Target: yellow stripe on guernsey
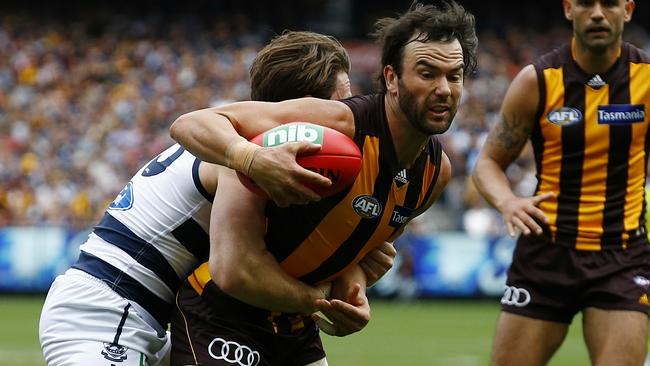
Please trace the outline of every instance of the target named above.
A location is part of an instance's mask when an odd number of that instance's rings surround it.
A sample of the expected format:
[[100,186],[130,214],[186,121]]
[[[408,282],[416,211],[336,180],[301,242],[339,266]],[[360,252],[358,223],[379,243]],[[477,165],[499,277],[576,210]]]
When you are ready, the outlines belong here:
[[391,189],[390,197],[384,208],[386,214],[382,215],[379,227],[373,234],[368,242],[372,245],[365,245],[361,251],[357,255],[352,263],[348,264],[345,268],[322,281],[323,282],[330,281],[353,266],[360,261],[364,256],[378,245],[385,241],[391,235],[394,230],[394,228],[389,225],[392,215],[389,213],[392,213],[395,207],[396,203],[403,203],[405,199],[407,190],[408,183],[398,189],[394,180]]
[[549,122],[546,117],[551,111],[564,107],[564,86],[562,68],[550,68],[544,70],[544,76],[546,88],[546,107],[543,113],[543,117],[540,124],[541,132],[544,137],[544,152],[541,163],[541,171],[539,191],[546,193],[550,192],[555,193],[555,197],[547,200],[540,203],[539,207],[546,213],[550,221],[549,225],[551,233],[554,239],[557,229],[557,212],[558,206],[557,195],[559,192],[559,187],[562,156],[562,133],[560,128]]
[[[379,138],[367,136],[363,148],[363,160],[360,175],[355,181],[347,196],[325,216],[317,228],[286,258],[281,262],[281,266],[293,277],[299,277],[311,272],[320,266],[324,260],[330,257],[351,234],[361,221],[361,216],[354,214],[350,214],[350,208],[355,197],[372,192],[374,183],[379,172],[378,160],[379,150]],[[389,206],[383,209],[388,210]]]
[[585,87],[585,103],[586,107],[584,113],[585,133],[585,146],[581,182],[581,194],[578,212],[578,230],[579,234],[576,240],[576,249],[583,250],[601,250],[601,243],[600,239],[603,233],[603,215],[606,197],[606,188],[608,160],[610,126],[606,124],[598,124],[597,111],[597,105],[609,105],[609,86],[606,85],[598,89]]
[[[632,142],[629,154],[629,164],[627,188],[628,198],[625,203],[625,212],[626,214],[624,223],[626,232],[637,228],[639,223],[639,218],[643,208],[644,192],[644,183],[646,178],[644,142],[646,137],[650,115],[649,111],[646,109],[645,119],[644,123],[635,123],[632,127]],[[650,64],[642,64],[630,63],[630,100],[631,104],[641,104],[650,105],[650,71]]]
[[196,269],[188,277],[188,281],[195,291],[200,295],[202,294],[205,286],[211,279],[209,269],[208,262],[205,262]]

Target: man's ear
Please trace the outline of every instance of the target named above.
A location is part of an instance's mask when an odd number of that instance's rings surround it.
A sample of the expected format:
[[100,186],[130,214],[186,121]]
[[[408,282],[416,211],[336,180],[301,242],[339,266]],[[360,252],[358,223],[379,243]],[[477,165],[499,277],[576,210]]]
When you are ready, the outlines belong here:
[[635,4],[634,0],[629,0],[624,2],[626,3],[624,4],[625,8],[625,19],[624,17],[625,22],[629,22],[631,20],[633,12],[635,8]]
[[398,88],[398,76],[394,69],[390,64],[384,67],[383,73],[386,85],[387,92],[391,94],[397,94]]
[[572,8],[571,0],[563,0],[563,6],[565,18],[570,21],[574,20],[573,19],[571,12]]

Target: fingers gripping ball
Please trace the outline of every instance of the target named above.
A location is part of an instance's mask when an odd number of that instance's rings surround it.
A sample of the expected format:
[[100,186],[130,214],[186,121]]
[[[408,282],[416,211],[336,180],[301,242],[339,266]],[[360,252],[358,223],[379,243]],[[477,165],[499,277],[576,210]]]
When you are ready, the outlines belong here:
[[[360,151],[354,141],[342,133],[330,128],[309,123],[296,122],[278,126],[255,137],[250,141],[264,147],[273,147],[289,142],[306,141],[323,146],[318,152],[296,156],[296,160],[299,165],[307,169],[318,173],[330,179],[332,183],[329,187],[313,186],[304,184],[322,197],[327,197],[335,194],[350,186],[356,178],[361,168],[362,158]],[[262,189],[244,174],[237,172],[239,179],[245,186],[254,192],[264,195]]]

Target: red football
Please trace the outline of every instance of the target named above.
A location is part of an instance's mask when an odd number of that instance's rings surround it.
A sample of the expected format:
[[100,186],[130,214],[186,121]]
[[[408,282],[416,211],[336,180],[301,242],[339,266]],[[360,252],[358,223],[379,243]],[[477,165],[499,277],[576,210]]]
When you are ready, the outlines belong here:
[[[297,163],[307,169],[317,172],[331,180],[332,184],[328,187],[317,187],[305,184],[311,189],[322,197],[327,197],[333,195],[350,186],[356,178],[361,168],[362,158],[360,151],[354,141],[342,133],[330,128],[309,123],[295,122],[273,128],[255,137],[250,141],[264,147],[271,147],[280,145],[286,142],[307,141],[322,145],[321,149],[317,153],[300,155],[296,159]],[[238,172],[238,177],[243,184],[254,192],[265,195],[261,188],[245,175]]]

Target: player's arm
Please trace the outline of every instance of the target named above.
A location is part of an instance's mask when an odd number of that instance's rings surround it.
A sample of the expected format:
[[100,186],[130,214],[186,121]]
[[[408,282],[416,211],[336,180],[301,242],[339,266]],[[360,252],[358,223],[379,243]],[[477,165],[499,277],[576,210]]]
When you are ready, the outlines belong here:
[[213,281],[226,293],[242,301],[257,307],[273,310],[310,314],[317,310],[315,300],[326,298],[329,294],[329,286],[311,287],[286,274],[272,255],[266,248],[264,237],[266,221],[264,211],[266,200],[249,191],[238,180],[233,170],[222,168],[213,204],[210,227],[210,240],[211,244],[209,266]]
[[295,156],[302,153],[317,151],[320,147],[307,142],[287,143],[277,147],[265,149],[246,141],[269,129],[288,122],[309,122],[326,126],[337,130],[351,137],[354,135],[354,122],[351,110],[342,102],[313,98],[302,98],[277,103],[259,102],[240,102],[220,107],[198,110],[180,116],[170,127],[170,136],[191,152],[205,161],[227,166],[249,176],[281,207],[293,203],[306,203],[320,198],[316,193],[305,187],[303,183],[325,186],[331,184],[330,180],[321,175],[303,168],[296,163]]
[[342,337],[359,331],[365,327],[370,320],[370,308],[365,289],[377,282],[392,266],[397,253],[392,243],[385,242],[367,254],[358,265],[335,279],[332,283],[331,292],[331,300],[318,300],[316,304],[326,319],[314,313],[313,317],[319,325],[320,329],[327,334]]
[[541,235],[542,229],[535,220],[548,222],[548,218],[544,214],[537,206],[541,201],[553,197],[553,193],[547,193],[532,197],[517,197],[512,190],[506,174],[506,169],[520,154],[528,140],[534,125],[539,101],[539,96],[537,76],[533,65],[528,65],[514,79],[505,95],[501,109],[501,117],[490,132],[478,157],[473,175],[473,180],[478,190],[502,215],[510,235],[515,235],[517,230],[526,235],[534,232]]
[[377,248],[368,253],[361,261],[359,265],[365,274],[367,282],[367,287],[374,285],[386,272],[392,268],[397,252],[395,248],[391,242],[384,242]]

